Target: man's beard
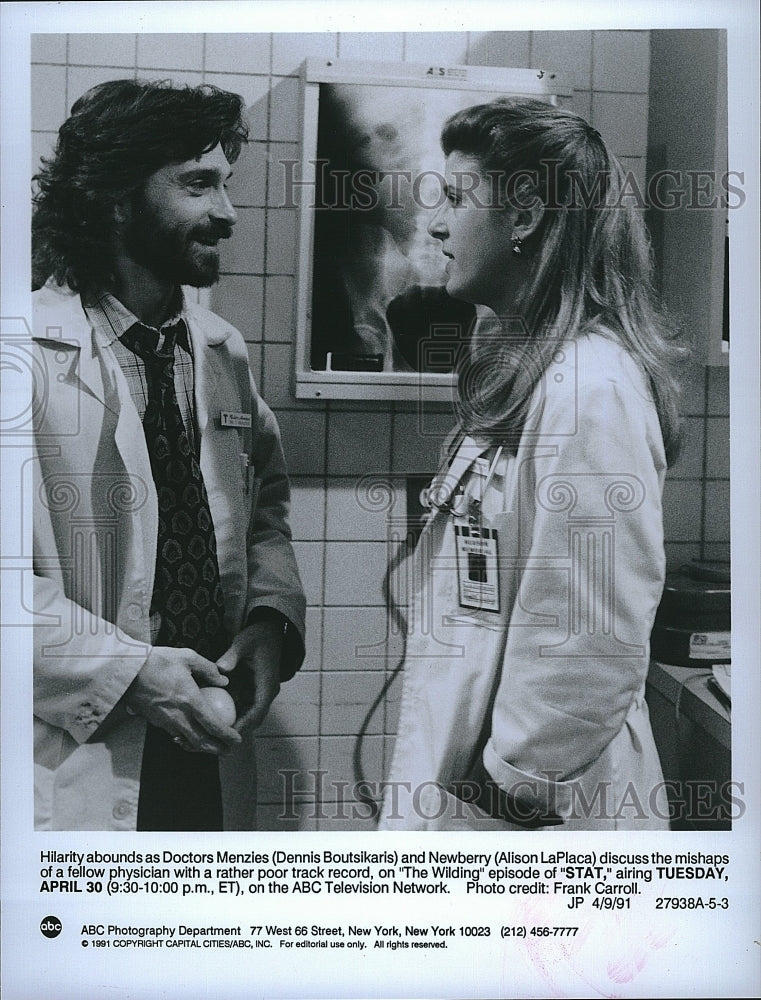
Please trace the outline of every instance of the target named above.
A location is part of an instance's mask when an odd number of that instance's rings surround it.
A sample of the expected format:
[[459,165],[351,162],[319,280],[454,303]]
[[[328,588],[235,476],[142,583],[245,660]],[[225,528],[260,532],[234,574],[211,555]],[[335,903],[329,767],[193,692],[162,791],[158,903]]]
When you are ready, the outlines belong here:
[[220,264],[218,247],[213,245],[204,245],[203,241],[230,237],[231,227],[224,223],[202,225],[186,228],[178,225],[171,227],[159,219],[155,211],[140,194],[134,198],[132,218],[124,234],[125,248],[134,261],[147,269],[160,280],[199,288],[211,286],[218,281]]

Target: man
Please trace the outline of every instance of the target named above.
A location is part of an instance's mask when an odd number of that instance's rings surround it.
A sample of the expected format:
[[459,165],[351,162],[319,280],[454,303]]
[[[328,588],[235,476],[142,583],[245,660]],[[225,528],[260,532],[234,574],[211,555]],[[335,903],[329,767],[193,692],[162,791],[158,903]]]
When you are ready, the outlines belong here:
[[[191,89],[121,79],[96,86],[79,99],[61,129],[56,150],[38,175],[33,222],[34,277],[43,287],[34,294],[34,337],[39,393],[35,401],[35,821],[38,829],[222,829],[253,827],[255,776],[251,731],[262,721],[282,681],[289,679],[302,662],[305,603],[287,527],[288,485],[276,421],[253,387],[242,337],[228,323],[190,301],[182,286],[208,287],[219,278],[219,240],[230,237],[236,218],[225,187],[246,135],[241,98],[208,86]],[[235,699],[237,720],[230,726],[208,697],[211,688],[229,688]]]

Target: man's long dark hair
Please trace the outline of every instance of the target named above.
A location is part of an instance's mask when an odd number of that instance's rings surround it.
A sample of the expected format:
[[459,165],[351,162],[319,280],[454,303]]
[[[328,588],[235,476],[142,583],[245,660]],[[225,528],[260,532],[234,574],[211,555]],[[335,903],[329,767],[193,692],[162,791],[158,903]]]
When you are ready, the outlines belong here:
[[61,126],[55,153],[42,161],[42,168],[34,177],[36,185],[32,226],[33,281],[37,288],[50,277],[78,292],[87,287],[108,287],[112,279],[112,239],[114,207],[141,189],[150,176],[165,165],[193,159],[221,144],[229,163],[235,162],[248,135],[242,98],[210,85],[175,87],[170,83],[128,79],[105,82],[92,88],[74,103],[69,119]]

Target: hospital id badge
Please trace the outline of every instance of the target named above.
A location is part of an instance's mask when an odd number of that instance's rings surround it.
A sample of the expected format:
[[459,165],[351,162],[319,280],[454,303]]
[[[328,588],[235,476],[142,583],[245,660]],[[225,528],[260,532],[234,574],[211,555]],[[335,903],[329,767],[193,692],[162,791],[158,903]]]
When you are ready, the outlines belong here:
[[462,608],[496,612],[500,611],[498,562],[498,536],[496,530],[487,528],[475,528],[465,525],[455,525],[459,602]]

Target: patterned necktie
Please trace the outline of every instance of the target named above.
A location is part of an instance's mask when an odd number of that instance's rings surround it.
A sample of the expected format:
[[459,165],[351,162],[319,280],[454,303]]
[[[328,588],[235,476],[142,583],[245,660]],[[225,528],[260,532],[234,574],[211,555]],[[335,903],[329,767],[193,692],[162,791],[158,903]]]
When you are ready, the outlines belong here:
[[[189,648],[215,662],[228,646],[224,628],[224,596],[221,588],[214,529],[200,465],[195,457],[178,403],[174,381],[174,351],[177,338],[188,333],[183,320],[166,329],[164,348],[159,352],[157,332],[135,323],[120,340],[144,361],[148,395],[143,425],[158,502],[159,519],[154,587],[150,616],[160,615],[160,627],[153,644]],[[223,822],[221,790],[217,758],[211,754],[187,753],[177,746],[166,731],[147,725],[141,773],[137,821],[138,830],[221,830]]]
[[174,350],[177,337],[185,328],[182,319],[177,325],[166,329],[165,343],[161,351],[157,350],[157,333],[136,323],[121,339],[144,362],[149,397],[143,424],[158,501],[159,520],[155,580],[150,613],[161,615],[156,645],[190,648],[214,662],[227,648],[224,626],[224,598],[221,586],[213,523],[201,470],[192,448],[177,400],[174,379]]

